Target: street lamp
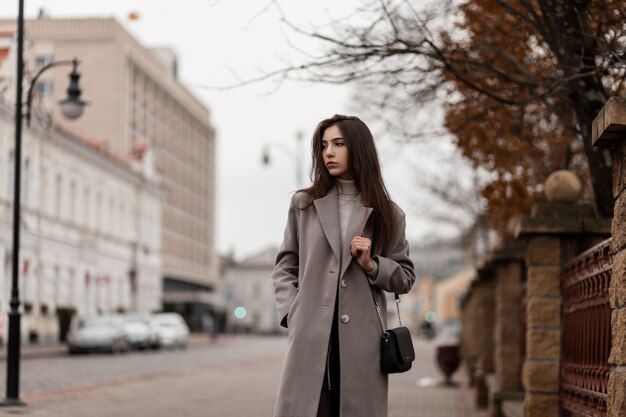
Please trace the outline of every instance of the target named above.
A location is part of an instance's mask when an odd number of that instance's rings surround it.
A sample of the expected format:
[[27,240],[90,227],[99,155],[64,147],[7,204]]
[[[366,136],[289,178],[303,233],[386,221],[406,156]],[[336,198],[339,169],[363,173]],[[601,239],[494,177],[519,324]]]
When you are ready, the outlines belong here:
[[[21,334],[20,328],[21,316],[19,309],[19,273],[20,223],[21,145],[23,111],[22,105],[24,63],[23,58],[24,32],[24,0],[19,0],[18,5],[17,36],[17,63],[15,117],[14,190],[13,215],[12,280],[8,329],[6,397],[0,404],[4,406],[11,406],[26,405],[19,397],[20,342]],[[61,101],[62,112],[68,117],[75,118],[82,114],[82,109],[86,103],[81,97],[81,91],[78,85],[79,75],[76,70],[79,62],[75,59],[71,61],[61,61],[49,64],[40,70],[32,81],[28,91],[26,116],[28,125],[30,125],[32,94],[33,87],[38,77],[46,70],[54,66],[71,63],[74,67],[70,76],[71,82],[67,92],[68,96]]]
[[33,94],[33,90],[40,75],[50,68],[65,65],[72,65],[73,69],[69,76],[70,78],[70,84],[67,89],[67,96],[59,101],[62,113],[67,118],[73,120],[81,116],[87,103],[84,97],[82,97],[82,91],[79,85],[80,75],[77,70],[79,62],[75,57],[73,60],[65,60],[52,62],[42,67],[32,79],[27,95],[27,107],[26,116],[27,126],[30,126]]
[[280,149],[286,153],[291,160],[293,154],[293,159],[295,166],[295,171],[296,187],[300,187],[302,184],[301,164],[300,151],[303,138],[303,133],[299,130],[296,135],[296,145],[294,151],[288,146],[282,143],[278,142],[266,143],[264,146],[262,156],[262,161],[263,165],[271,165],[271,158],[269,150],[271,146]]

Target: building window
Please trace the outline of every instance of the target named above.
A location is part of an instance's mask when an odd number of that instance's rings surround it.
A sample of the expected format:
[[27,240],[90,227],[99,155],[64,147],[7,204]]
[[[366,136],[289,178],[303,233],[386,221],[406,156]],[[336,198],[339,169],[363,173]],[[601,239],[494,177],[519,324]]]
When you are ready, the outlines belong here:
[[20,286],[23,290],[22,296],[25,303],[26,308],[26,303],[32,301],[32,298],[30,294],[30,279],[27,279],[29,274],[30,266],[30,260],[24,260],[23,265],[22,273],[20,275]]
[[114,201],[112,197],[109,202],[109,231],[112,235],[113,234],[115,230],[114,228],[115,224],[115,210]]
[[135,235],[135,238],[141,241],[142,236],[141,232],[143,224],[142,224],[140,219],[139,217],[138,208],[137,206],[133,204],[131,208],[129,208],[129,215],[131,216],[130,220],[130,224],[133,230],[134,231],[138,230],[140,231],[136,237]]
[[87,270],[84,274],[84,280],[83,303],[83,310],[84,314],[88,315],[92,311],[91,307],[92,303],[91,302],[92,298],[91,289],[91,277]]
[[74,306],[75,301],[76,283],[75,271],[72,269],[69,270],[69,275],[68,292],[69,304],[70,306]]
[[57,174],[56,176],[55,183],[55,214],[56,216],[60,216],[61,212],[62,198],[62,178],[61,174]]
[[84,192],[84,196],[83,217],[83,222],[85,227],[89,227],[90,207],[90,191],[88,187],[85,187]]
[[55,308],[58,306],[60,299],[59,300],[60,292],[60,270],[59,266],[55,266],[54,268],[53,287],[53,304]]
[[96,229],[99,231],[102,225],[101,220],[102,222],[102,196],[99,192],[96,198]]
[[48,176],[48,171],[46,167],[43,167],[41,174],[41,182],[38,188],[41,201],[38,201],[38,204],[41,211],[45,211],[48,206],[47,201],[47,192],[48,188],[47,184]]
[[53,56],[49,54],[40,54],[42,55],[37,55],[35,59],[35,67],[40,68],[53,62]]
[[118,232],[121,236],[125,234],[125,208],[123,203],[120,203],[119,209],[119,213],[118,228],[119,228]]
[[113,283],[111,278],[107,275],[106,277],[105,275],[105,283],[106,289],[105,287],[106,295],[106,305],[105,307],[108,312],[111,312],[113,309],[113,295],[114,297],[113,290]]
[[23,188],[22,193],[23,199],[23,203],[24,205],[28,205],[29,201],[30,185],[30,159],[25,157],[24,166]]
[[70,220],[73,222],[77,221],[76,220],[76,182],[72,181],[70,185],[69,196],[70,201],[69,202],[69,210]]
[[41,80],[36,82],[36,84],[34,88],[35,91],[37,96],[42,97],[48,96],[52,94],[53,92],[53,81],[51,80]]
[[12,200],[14,192],[14,154],[12,149],[8,154],[7,173],[7,187],[6,185],[7,194],[6,196],[8,200]]
[[127,299],[126,295],[128,294],[126,287],[126,283],[124,279],[119,279],[118,282],[118,300],[117,304],[123,307],[127,307]]

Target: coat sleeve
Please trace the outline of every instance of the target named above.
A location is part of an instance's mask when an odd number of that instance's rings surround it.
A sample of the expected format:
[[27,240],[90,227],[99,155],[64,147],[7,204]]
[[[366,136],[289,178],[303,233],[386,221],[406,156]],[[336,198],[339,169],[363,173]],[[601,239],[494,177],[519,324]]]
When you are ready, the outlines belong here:
[[287,317],[296,296],[298,289],[299,251],[299,235],[298,226],[299,210],[295,204],[295,195],[291,202],[288,214],[288,218],[284,233],[284,238],[276,257],[275,266],[272,275],[276,305],[281,326],[287,328]]
[[378,264],[378,270],[376,276],[368,276],[368,280],[375,286],[383,289],[388,292],[394,292],[400,294],[408,293],[416,279],[413,262],[409,257],[409,244],[405,237],[405,231],[406,225],[404,213],[398,208],[396,208],[395,236],[388,250],[384,250],[382,254],[374,257],[374,261]]

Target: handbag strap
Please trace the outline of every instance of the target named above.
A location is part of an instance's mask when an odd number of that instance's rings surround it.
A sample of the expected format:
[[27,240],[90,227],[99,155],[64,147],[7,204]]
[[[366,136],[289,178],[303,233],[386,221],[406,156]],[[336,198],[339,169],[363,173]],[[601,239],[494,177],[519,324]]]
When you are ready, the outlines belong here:
[[[384,322],[382,315],[380,304],[379,304],[375,294],[374,286],[368,281],[375,306],[383,333],[386,333]],[[394,293],[395,298],[395,302],[397,311],[399,326],[402,327],[401,317],[400,313],[399,304],[401,300],[398,294]]]
[[[377,300],[374,287],[368,279],[368,282],[379,320],[384,337],[387,335],[387,331],[385,327],[380,305]],[[401,317],[400,313],[399,304],[401,300],[398,294],[394,292],[396,306],[397,310],[398,320],[400,327],[402,327]],[[372,240],[370,253],[370,257],[375,254],[375,228],[374,230]]]

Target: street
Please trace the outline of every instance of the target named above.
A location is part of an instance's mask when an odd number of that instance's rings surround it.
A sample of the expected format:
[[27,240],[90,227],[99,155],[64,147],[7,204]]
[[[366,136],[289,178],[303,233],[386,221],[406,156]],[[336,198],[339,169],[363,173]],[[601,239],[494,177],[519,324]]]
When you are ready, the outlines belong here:
[[[10,415],[45,416],[154,416],[216,416],[224,417],[271,416],[287,339],[282,337],[244,336],[225,336],[213,345],[208,339],[195,340],[188,349],[174,351],[140,352],[118,355],[99,354],[22,359],[21,396],[28,406],[0,409],[0,413]],[[390,376],[389,417],[484,416],[473,411],[472,396],[462,378],[464,374],[459,371],[454,379],[462,383],[457,388],[448,388],[437,385],[441,378],[434,365],[434,344],[416,340],[416,362],[411,372]],[[1,386],[4,393],[4,377]]]

